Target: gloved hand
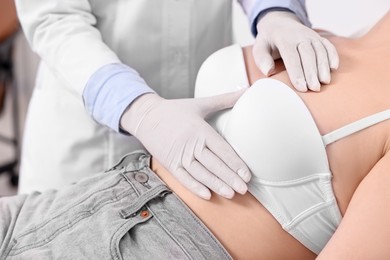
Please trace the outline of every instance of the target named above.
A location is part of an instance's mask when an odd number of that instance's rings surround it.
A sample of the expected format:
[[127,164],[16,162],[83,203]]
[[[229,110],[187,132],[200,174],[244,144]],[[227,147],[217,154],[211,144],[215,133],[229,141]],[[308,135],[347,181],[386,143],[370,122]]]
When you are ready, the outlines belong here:
[[243,194],[247,191],[246,183],[250,180],[251,174],[248,168],[229,145],[204,119],[209,115],[217,111],[232,107],[245,90],[236,92],[212,97],[189,99],[181,99],[167,100],[160,97],[156,94],[145,94],[134,101],[123,115],[121,121],[121,127],[139,139],[146,149],[188,189],[204,199],[210,199],[211,195],[209,189],[226,198],[234,197],[234,191]]
[[337,69],[339,64],[339,58],[336,49],[332,43],[301,23],[297,17],[293,13],[281,11],[271,11],[259,20],[257,24],[257,29],[258,33],[253,48],[253,54],[255,62],[261,71],[267,76],[271,75],[275,66],[274,59],[282,58],[284,62],[286,69],[292,83],[297,90],[304,92],[308,89],[315,91],[320,91],[320,83],[328,84],[331,80],[330,69]]

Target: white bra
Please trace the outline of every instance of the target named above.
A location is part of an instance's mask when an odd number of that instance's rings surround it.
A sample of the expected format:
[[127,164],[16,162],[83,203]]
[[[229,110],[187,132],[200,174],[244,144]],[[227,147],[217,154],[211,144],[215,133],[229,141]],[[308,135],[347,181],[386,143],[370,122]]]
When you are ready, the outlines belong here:
[[[318,254],[326,244],[337,228],[341,220],[341,216],[333,191],[331,181],[332,175],[329,168],[329,164],[325,149],[326,145],[375,124],[390,118],[390,109],[352,123],[323,136],[319,132],[309,110],[300,98],[290,87],[279,81],[272,79],[261,79],[254,83],[239,100],[233,108],[219,113],[210,118],[209,122],[230,144],[249,167],[253,175],[249,185],[249,192],[257,198],[277,220],[283,228],[309,249]],[[238,44],[223,49],[210,56],[201,67],[197,79],[195,91],[195,97],[215,95],[237,90],[237,86],[245,86],[249,85],[245,69],[245,65],[241,48]]]

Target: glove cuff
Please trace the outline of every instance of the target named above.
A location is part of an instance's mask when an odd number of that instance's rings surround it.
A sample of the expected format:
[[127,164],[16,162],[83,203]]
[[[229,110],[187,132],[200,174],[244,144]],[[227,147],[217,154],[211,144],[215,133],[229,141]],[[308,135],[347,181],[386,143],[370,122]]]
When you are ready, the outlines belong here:
[[120,121],[120,128],[124,131],[129,133],[137,138],[137,131],[140,125],[150,111],[160,103],[164,99],[154,93],[145,93],[132,102],[124,112]]

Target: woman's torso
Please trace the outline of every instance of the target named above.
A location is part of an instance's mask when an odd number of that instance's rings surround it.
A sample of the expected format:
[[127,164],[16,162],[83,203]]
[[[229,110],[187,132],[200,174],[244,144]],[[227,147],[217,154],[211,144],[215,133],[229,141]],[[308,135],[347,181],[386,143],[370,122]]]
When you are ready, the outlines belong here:
[[[386,70],[390,50],[386,47],[390,42],[378,36],[378,42],[372,41],[377,37],[373,34],[358,40],[351,40],[334,37],[330,38],[337,48],[340,56],[340,67],[337,73],[333,73],[332,84],[322,87],[321,94],[317,95],[313,92],[301,93],[297,92],[309,109],[322,135],[363,118],[390,108],[390,75]],[[354,192],[361,181],[388,149],[388,142],[390,134],[390,120],[386,120],[327,146],[327,153],[333,177],[333,187],[340,209],[343,215]],[[289,84],[286,71],[273,76],[273,77]]]
[[[332,84],[322,87],[321,93],[308,92],[304,93],[297,93],[308,107],[321,133],[324,134],[362,118],[390,108],[390,75],[386,70],[390,64],[390,51],[387,47],[390,42],[390,37],[385,36],[381,33],[390,22],[390,16],[388,16],[367,35],[361,39],[353,40],[334,37],[329,38],[337,47],[340,57],[340,67],[338,71],[332,74]],[[231,200],[224,199],[214,195],[211,201],[207,201],[197,198],[186,190],[170,175],[164,170],[159,168],[158,162],[154,161],[154,167],[160,176],[189,206],[220,240],[234,258],[249,259],[314,259],[315,255],[284,231],[270,214],[251,194],[237,195]],[[333,177],[332,182],[334,191],[340,210],[344,214],[350,200],[358,185],[380,158],[389,150],[390,130],[390,119],[328,145],[326,149]],[[276,74],[271,77],[292,86],[282,65],[278,64]],[[251,49],[247,48],[243,50],[247,60],[247,68],[255,68],[251,54]],[[251,82],[264,76],[256,69],[249,69],[248,74]]]

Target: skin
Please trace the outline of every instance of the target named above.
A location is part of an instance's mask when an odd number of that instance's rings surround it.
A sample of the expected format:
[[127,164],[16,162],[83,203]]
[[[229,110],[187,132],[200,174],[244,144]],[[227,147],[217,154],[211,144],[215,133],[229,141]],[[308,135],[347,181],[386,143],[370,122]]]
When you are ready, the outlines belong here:
[[[388,225],[390,217],[390,120],[387,120],[345,138],[327,146],[327,153],[333,175],[332,184],[343,219],[338,229],[317,259],[390,259],[390,251],[387,246],[390,239],[390,226]],[[387,69],[390,65],[390,35],[390,12],[367,34],[361,38],[352,40],[333,36],[327,38],[337,47],[340,57],[340,68],[332,74],[332,83],[323,87],[319,93],[309,92],[303,93],[297,92],[311,112],[321,133],[324,134],[362,118],[390,108],[390,74]],[[222,198],[214,193],[210,201],[201,199],[185,189],[180,183],[153,158],[152,168],[167,184],[194,212],[206,225],[235,259],[315,259],[315,255],[282,229],[278,223],[262,205],[249,193],[242,195],[237,194],[230,200]],[[251,83],[260,78],[265,77],[258,69],[253,60],[251,47],[245,47],[243,51],[246,63],[248,77]],[[285,83],[294,90],[282,63],[279,61],[276,66],[276,73],[272,77]]]
[[0,3],[0,43],[8,37],[18,29],[18,18],[17,20],[15,5],[13,0],[1,0]]
[[[0,3],[0,43],[4,41],[11,35],[17,31],[18,27],[18,21],[16,13],[14,1],[12,0],[1,0]],[[5,91],[5,87],[1,81],[0,84],[0,113],[2,110],[4,105]]]

